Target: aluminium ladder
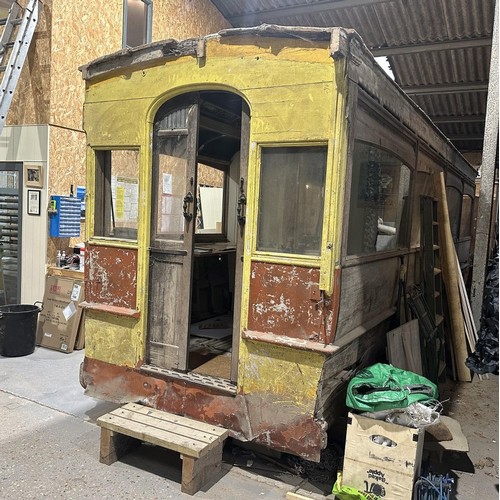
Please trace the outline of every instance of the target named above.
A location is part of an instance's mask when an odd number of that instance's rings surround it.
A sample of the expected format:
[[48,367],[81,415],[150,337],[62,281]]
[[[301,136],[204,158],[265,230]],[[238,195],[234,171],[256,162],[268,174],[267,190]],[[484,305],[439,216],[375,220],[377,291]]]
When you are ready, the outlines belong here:
[[28,51],[38,21],[39,5],[39,0],[29,0],[25,8],[21,8],[17,1],[13,2],[6,19],[0,21],[4,26],[2,34],[0,38],[0,75],[2,75],[0,87],[0,133],[1,135],[12,100]]

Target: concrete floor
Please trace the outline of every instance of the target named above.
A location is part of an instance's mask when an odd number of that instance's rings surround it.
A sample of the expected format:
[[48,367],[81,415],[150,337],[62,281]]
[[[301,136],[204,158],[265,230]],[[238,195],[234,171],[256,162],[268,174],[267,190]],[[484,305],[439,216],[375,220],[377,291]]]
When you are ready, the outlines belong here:
[[[85,396],[78,381],[79,367],[84,355],[83,350],[65,354],[38,347],[32,355],[16,358],[0,357],[0,498],[25,499],[81,499],[85,498],[120,499],[192,498],[180,492],[181,461],[177,454],[151,446],[143,446],[109,467],[98,461],[99,443],[99,429],[94,422],[98,417],[117,406]],[[442,392],[446,414],[458,420],[469,441],[470,453],[446,452],[441,463],[431,455],[431,464],[435,473],[450,473],[456,480],[452,499],[469,500],[486,500],[498,498],[498,377],[492,376],[487,380],[480,381],[476,378],[471,384],[447,383]],[[320,493],[323,488],[310,483],[270,462],[241,457],[225,460],[220,475],[194,497],[209,499],[283,499],[290,490],[312,498],[334,498]]]

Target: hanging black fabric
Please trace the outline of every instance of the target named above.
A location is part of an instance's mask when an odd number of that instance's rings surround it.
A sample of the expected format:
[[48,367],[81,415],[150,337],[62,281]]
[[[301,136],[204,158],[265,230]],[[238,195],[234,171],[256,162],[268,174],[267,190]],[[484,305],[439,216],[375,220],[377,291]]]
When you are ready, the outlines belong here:
[[499,343],[499,266],[498,245],[497,247],[495,258],[490,259],[487,272],[482,309],[482,318],[474,353],[466,359],[466,366],[474,372],[480,374],[492,373],[498,375],[499,359],[499,353],[498,351]]

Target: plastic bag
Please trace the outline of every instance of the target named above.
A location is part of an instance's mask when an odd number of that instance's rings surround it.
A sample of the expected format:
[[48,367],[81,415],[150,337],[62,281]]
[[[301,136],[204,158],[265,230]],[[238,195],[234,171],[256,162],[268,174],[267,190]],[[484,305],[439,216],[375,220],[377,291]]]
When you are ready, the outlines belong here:
[[440,419],[440,415],[442,411],[442,406],[440,402],[436,401],[429,401],[424,403],[416,402],[411,404],[405,408],[399,408],[373,412],[362,412],[361,415],[366,417],[384,421],[386,422],[413,428],[421,428],[438,423]]
[[334,485],[332,492],[337,500],[378,500],[381,498],[379,496],[369,493],[364,493],[353,487],[347,486],[342,485],[342,474],[338,472],[337,479]]
[[438,390],[436,385],[423,376],[385,364],[377,363],[358,372],[350,381],[347,389],[346,402],[347,406],[356,410],[366,412],[372,412],[396,408],[405,408],[415,402],[423,402],[438,399]]

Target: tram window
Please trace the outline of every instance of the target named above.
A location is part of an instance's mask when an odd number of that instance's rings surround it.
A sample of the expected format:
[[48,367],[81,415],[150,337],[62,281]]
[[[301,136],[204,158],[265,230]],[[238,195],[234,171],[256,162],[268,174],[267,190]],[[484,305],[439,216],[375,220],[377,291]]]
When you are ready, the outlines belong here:
[[320,256],[323,220],[325,176],[326,168],[327,148],[319,145],[309,147],[279,147],[262,149],[257,240],[257,250],[282,253]]
[[458,189],[450,186],[446,188],[449,216],[450,223],[452,235],[455,241],[459,239],[459,230],[460,214],[463,196]]
[[473,201],[472,197],[468,195],[463,195],[462,210],[460,228],[460,238],[470,237],[472,233],[472,213]]
[[139,181],[138,175],[139,169],[139,150],[100,150],[95,152],[96,164],[96,188],[94,227],[94,236],[125,239],[137,239]]
[[411,173],[409,168],[392,154],[373,145],[357,141],[354,148],[352,170],[352,175],[347,250],[349,255],[358,254],[363,254],[393,249],[407,245],[408,235],[408,203],[410,180]]

